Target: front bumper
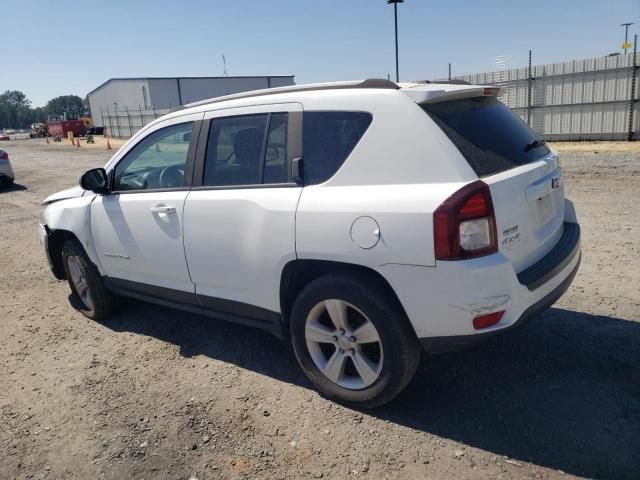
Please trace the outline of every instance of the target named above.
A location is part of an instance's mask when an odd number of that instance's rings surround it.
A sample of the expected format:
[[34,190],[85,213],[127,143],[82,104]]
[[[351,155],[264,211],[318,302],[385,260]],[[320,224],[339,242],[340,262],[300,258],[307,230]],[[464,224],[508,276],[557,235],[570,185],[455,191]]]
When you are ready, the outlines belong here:
[[59,275],[56,270],[50,254],[49,244],[51,232],[46,224],[39,224],[39,239],[41,246],[43,249],[48,262],[50,268],[52,272],[56,278],[60,279]]
[[[577,223],[566,221],[562,236],[552,250],[542,259],[520,273],[516,273],[509,259],[500,253],[463,261],[438,262],[436,268],[390,265],[383,268],[381,272],[389,282],[399,298],[419,340],[426,350],[434,353],[458,349],[519,326],[552,305],[566,291],[576,274],[580,263],[580,229]],[[504,310],[503,316],[497,324],[482,330],[473,329],[473,318],[477,316]]]

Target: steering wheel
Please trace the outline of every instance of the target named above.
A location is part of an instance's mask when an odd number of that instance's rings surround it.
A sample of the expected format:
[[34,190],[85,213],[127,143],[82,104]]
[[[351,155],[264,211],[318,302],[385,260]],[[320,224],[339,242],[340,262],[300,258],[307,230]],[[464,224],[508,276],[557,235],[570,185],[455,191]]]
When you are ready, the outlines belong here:
[[175,166],[169,166],[163,169],[160,175],[158,180],[160,188],[173,188],[182,187],[184,184],[184,172],[182,168],[178,166],[174,165]]

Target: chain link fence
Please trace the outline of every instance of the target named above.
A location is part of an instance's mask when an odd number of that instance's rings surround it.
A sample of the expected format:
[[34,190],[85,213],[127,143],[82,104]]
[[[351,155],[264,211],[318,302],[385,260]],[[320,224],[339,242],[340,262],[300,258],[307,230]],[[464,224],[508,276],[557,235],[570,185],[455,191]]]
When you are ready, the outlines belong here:
[[171,109],[142,109],[141,107],[131,110],[126,107],[122,109],[113,108],[105,110],[101,109],[102,123],[108,136],[114,138],[129,138],[146,125],[158,118],[172,111]]

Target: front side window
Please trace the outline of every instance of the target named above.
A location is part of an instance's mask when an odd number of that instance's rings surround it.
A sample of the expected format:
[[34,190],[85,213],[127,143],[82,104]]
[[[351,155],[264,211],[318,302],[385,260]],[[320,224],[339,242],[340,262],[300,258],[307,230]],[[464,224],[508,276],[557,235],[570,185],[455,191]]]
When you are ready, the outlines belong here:
[[185,186],[185,174],[188,152],[193,126],[193,121],[163,128],[152,133],[142,140],[121,159],[115,168],[114,179],[114,190],[124,191],[129,190],[140,190],[164,188],[179,188]]
[[306,186],[324,182],[334,175],[360,140],[372,121],[371,113],[361,112],[337,111],[310,111],[303,114],[303,139],[304,181]]
[[205,158],[204,186],[235,186],[281,183],[287,182],[287,147],[288,113],[266,113],[212,119]]

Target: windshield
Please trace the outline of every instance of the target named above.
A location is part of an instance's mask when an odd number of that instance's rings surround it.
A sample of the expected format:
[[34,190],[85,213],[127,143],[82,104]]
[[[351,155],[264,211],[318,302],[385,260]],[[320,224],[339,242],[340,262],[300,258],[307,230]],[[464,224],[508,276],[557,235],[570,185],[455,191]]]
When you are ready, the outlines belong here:
[[424,105],[422,107],[458,148],[476,174],[480,177],[488,176],[538,160],[550,152],[545,143],[515,114],[493,96],[468,98]]

